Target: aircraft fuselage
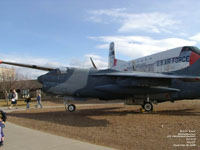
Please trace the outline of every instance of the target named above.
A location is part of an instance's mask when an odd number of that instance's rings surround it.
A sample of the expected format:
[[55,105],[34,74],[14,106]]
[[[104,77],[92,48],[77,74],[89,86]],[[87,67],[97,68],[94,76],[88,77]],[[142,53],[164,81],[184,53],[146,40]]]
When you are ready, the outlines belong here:
[[[200,98],[200,93],[198,89],[200,88],[200,82],[185,82],[181,80],[176,79],[159,81],[159,79],[154,80],[150,81],[146,81],[145,79],[137,80],[139,79],[130,78],[116,77],[118,78],[103,76],[99,77],[92,75],[100,71],[93,69],[85,69],[71,68],[63,73],[59,72],[59,70],[50,72],[46,74],[39,77],[38,79],[43,85],[43,92],[54,95],[66,96],[79,97],[104,99],[102,100],[111,99],[113,100],[118,99],[126,99],[131,98],[146,99],[147,95],[149,96],[150,100],[156,100],[159,102],[170,100],[172,101],[176,100],[187,99],[195,99]],[[157,86],[156,82],[159,82],[159,86]],[[104,70],[105,72],[111,70]]]

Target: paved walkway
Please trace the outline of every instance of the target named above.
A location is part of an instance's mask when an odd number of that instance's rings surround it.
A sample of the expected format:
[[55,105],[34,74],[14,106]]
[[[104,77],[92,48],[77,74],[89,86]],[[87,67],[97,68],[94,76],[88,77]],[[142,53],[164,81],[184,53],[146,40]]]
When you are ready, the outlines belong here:
[[[115,150],[113,149],[88,143],[75,140],[50,134],[41,132],[36,130],[34,130],[20,126],[17,125],[9,122],[6,122],[6,128],[4,129],[5,137],[5,141],[4,146],[0,148],[0,149],[5,150]],[[6,111],[7,109],[8,108],[4,109]]]

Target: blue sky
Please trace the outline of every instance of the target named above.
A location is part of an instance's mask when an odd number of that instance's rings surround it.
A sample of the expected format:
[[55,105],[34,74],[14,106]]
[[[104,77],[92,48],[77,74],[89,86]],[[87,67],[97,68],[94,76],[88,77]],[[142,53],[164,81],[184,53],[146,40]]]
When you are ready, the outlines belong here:
[[[159,0],[161,1],[153,0],[124,0],[83,0],[61,0],[57,1],[53,0],[45,0],[41,1],[37,0],[8,0],[6,1],[0,1],[0,57],[4,60],[47,66],[68,66],[91,67],[88,57],[93,56],[95,63],[101,68],[105,68],[107,64],[108,49],[108,45],[111,41],[115,41],[116,54],[119,59],[129,60],[157,52],[176,47],[186,45],[194,45],[200,48],[200,33],[199,29],[200,21],[200,1],[194,0]],[[42,72],[36,72],[29,70],[25,74],[33,74],[34,77]]]

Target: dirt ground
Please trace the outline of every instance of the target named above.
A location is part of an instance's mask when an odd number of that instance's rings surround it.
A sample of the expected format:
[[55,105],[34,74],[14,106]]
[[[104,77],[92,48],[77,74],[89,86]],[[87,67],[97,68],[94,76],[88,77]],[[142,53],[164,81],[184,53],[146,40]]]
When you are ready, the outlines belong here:
[[122,104],[113,104],[85,106],[84,105],[78,106],[76,112],[71,113],[64,110],[64,108],[33,109],[24,111],[17,111],[8,114],[8,121],[27,127],[46,132],[62,136],[80,140],[96,144],[115,148],[125,150],[170,150],[177,149],[200,150],[200,101],[192,100],[194,101],[181,101],[173,103],[165,103],[155,106],[156,112],[150,113],[141,113],[139,110],[140,106],[125,106]]

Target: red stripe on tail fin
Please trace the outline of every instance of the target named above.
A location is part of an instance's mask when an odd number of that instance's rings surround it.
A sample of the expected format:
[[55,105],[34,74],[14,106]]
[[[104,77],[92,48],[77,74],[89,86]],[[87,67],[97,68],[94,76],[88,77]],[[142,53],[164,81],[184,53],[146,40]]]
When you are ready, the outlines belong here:
[[118,65],[117,64],[117,59],[114,59],[114,66]]
[[192,52],[190,56],[190,65],[194,64],[199,58],[200,60],[200,55],[196,53]]

